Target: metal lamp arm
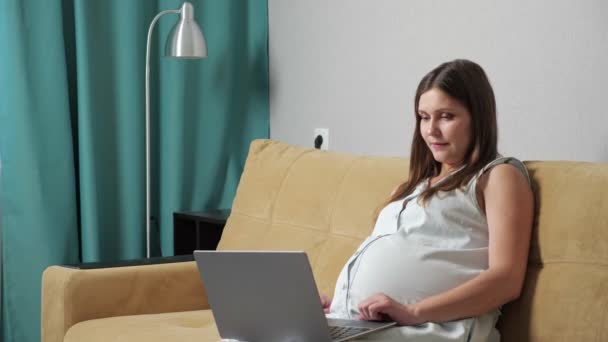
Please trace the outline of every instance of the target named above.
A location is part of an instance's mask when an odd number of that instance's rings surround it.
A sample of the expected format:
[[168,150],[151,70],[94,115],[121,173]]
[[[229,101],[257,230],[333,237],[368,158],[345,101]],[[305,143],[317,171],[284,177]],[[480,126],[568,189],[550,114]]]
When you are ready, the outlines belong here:
[[149,28],[147,38],[146,60],[145,81],[145,132],[146,154],[146,257],[150,258],[151,249],[150,246],[150,223],[151,219],[150,210],[150,94],[149,86],[150,62],[151,38],[154,26],[160,17],[165,14],[180,14],[182,10],[166,10],[157,14],[152,21]]

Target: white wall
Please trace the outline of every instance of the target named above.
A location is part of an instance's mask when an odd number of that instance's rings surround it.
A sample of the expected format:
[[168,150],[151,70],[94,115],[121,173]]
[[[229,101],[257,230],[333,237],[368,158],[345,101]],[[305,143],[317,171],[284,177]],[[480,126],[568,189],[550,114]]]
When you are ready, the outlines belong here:
[[379,155],[408,156],[414,123],[413,100],[416,86],[425,73],[442,62],[457,58],[466,58],[477,62],[486,70],[496,93],[499,116],[499,147],[502,153],[523,159],[608,161],[608,1],[596,0],[429,1],[379,0],[269,0],[270,114],[270,138],[312,147],[314,127],[330,128],[330,150]]

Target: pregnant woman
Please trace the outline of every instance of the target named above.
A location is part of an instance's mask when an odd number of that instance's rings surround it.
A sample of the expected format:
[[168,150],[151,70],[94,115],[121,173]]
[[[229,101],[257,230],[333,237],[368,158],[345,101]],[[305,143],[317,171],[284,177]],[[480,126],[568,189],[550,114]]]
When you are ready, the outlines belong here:
[[396,187],[377,217],[373,231],[344,266],[338,278],[333,298],[322,297],[328,317],[371,320],[395,320],[399,326],[370,335],[363,340],[372,341],[499,341],[500,336],[495,327],[502,305],[519,297],[524,282],[533,217],[533,196],[526,168],[518,159],[501,156],[497,150],[496,104],[493,91],[484,71],[479,65],[467,60],[456,60],[439,65],[420,81],[415,97],[416,128],[411,146],[409,179]]

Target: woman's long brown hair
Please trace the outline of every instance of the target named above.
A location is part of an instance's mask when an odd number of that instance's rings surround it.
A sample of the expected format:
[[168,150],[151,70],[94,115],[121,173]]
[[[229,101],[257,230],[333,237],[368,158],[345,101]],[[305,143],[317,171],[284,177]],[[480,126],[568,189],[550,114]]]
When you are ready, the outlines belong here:
[[417,185],[428,178],[439,175],[441,168],[441,163],[435,161],[429,148],[423,139],[420,132],[420,117],[418,113],[419,100],[422,94],[434,88],[438,88],[464,105],[471,115],[471,123],[472,141],[465,155],[466,166],[461,170],[437,185],[428,188],[420,194],[419,200],[423,203],[438,192],[462,188],[488,163],[497,157],[497,131],[496,106],[494,92],[484,71],[479,65],[471,61],[459,59],[441,64],[423,77],[418,86],[415,97],[414,114],[416,118],[416,128],[412,140],[408,180],[399,186],[380,209],[389,203],[403,198],[413,192]]

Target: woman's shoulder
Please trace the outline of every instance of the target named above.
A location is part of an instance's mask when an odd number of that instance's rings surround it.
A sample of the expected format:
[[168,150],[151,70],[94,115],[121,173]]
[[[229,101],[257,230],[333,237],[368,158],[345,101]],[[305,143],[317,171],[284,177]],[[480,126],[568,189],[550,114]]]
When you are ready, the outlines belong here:
[[524,163],[520,160],[514,157],[506,157],[499,155],[493,160],[486,164],[480,171],[477,176],[477,178],[488,179],[490,174],[494,174],[496,178],[501,178],[506,177],[511,178],[513,177],[518,178],[523,177],[527,182],[529,186],[531,183],[530,177],[527,169]]
[[506,157],[500,156],[487,164],[480,172],[476,178],[479,178],[478,182],[482,189],[478,189],[480,190],[484,189],[488,186],[522,186],[531,187],[531,180],[527,169],[524,163],[515,157]]
[[502,157],[502,156],[492,161],[485,166],[476,178],[474,189],[474,195],[480,209],[485,212],[486,195],[493,194],[503,194],[499,196],[512,196],[516,193],[515,197],[527,196],[526,194],[532,189],[531,182],[528,172],[524,164],[518,159],[511,157]]

